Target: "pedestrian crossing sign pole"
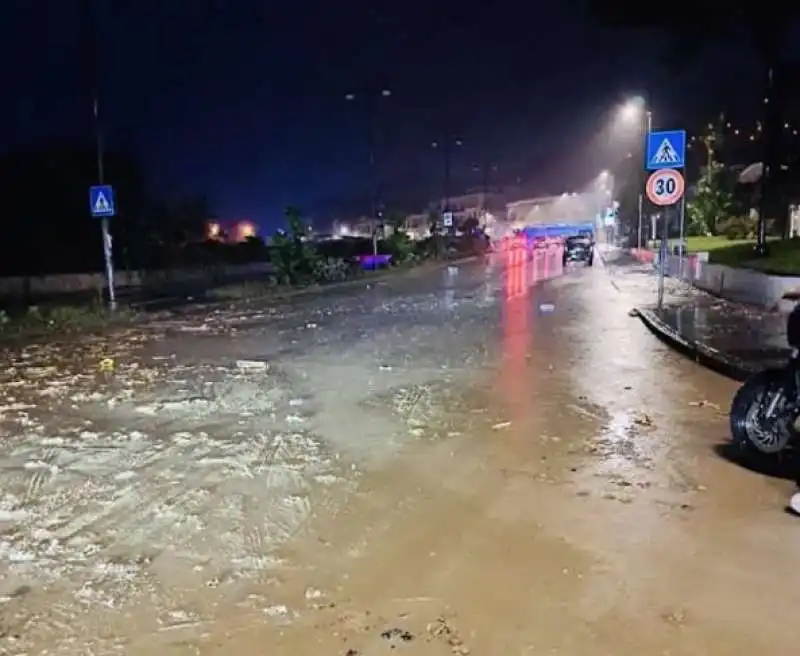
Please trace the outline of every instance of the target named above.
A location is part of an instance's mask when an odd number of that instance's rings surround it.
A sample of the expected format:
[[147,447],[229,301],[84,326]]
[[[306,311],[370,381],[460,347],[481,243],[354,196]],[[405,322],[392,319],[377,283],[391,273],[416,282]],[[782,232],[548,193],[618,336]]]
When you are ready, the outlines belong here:
[[[679,175],[686,165],[686,146],[687,142],[685,130],[670,130],[668,131],[649,131],[647,135],[645,168],[649,171],[658,172],[669,168]],[[667,228],[668,224],[668,211],[666,207],[663,216],[663,224],[659,254],[658,285],[658,309],[662,308],[664,292],[664,281],[669,253]],[[672,202],[679,203],[680,241],[680,276],[683,272],[685,198],[681,190],[680,196]],[[651,178],[658,177],[654,174]]]
[[108,219],[116,214],[114,191],[112,185],[102,184],[89,187],[89,208],[92,218],[100,218],[104,258],[109,298],[109,304],[112,310],[116,307],[116,299],[114,285],[112,239]]

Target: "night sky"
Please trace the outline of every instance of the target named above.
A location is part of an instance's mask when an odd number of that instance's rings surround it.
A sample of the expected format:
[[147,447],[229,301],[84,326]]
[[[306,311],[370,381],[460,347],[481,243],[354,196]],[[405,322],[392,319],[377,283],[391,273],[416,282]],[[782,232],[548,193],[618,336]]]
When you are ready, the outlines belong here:
[[[747,48],[722,47],[684,75],[667,72],[661,60],[661,38],[655,33],[624,34],[603,32],[586,17],[581,3],[464,2],[272,2],[248,0],[100,0],[97,4],[103,118],[110,146],[134,150],[145,162],[150,183],[156,191],[205,193],[223,219],[251,219],[266,229],[278,224],[283,206],[296,203],[311,216],[367,207],[367,173],[368,96],[374,94],[377,154],[383,197],[407,204],[441,191],[442,157],[429,146],[449,131],[465,144],[453,156],[455,186],[480,185],[481,178],[472,165],[492,162],[494,183],[522,182],[543,194],[581,185],[628,147],[602,136],[613,106],[632,94],[644,94],[656,112],[656,126],[677,127],[706,118],[722,97],[751,97],[756,78]],[[4,0],[0,5],[0,57],[6,102],[2,106],[2,149],[53,136],[91,137],[91,116],[82,53],[80,0]],[[378,97],[382,88],[391,90],[391,98]]]

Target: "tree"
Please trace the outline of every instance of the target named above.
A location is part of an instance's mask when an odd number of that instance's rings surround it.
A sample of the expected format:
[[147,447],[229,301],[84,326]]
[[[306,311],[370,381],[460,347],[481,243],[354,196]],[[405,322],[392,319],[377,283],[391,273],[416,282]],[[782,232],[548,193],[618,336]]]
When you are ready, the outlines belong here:
[[267,249],[264,240],[258,236],[249,236],[242,242],[233,246],[237,249],[238,260],[242,262],[257,262],[267,260]]
[[[590,11],[601,23],[610,27],[648,29],[666,36],[666,54],[669,62],[680,69],[696,61],[702,52],[721,43],[729,43],[749,45],[761,65],[764,88],[760,95],[769,101],[761,104],[764,109],[762,128],[765,170],[760,201],[762,217],[767,209],[769,192],[775,187],[771,180],[779,173],[784,146],[785,132],[782,128],[786,97],[791,69],[788,51],[790,32],[795,21],[800,15],[800,5],[772,0],[763,0],[757,3],[730,3],[723,0],[678,0],[670,6],[672,11],[664,12],[649,3],[631,3],[624,0],[589,0]],[[762,244],[763,231],[759,229],[759,240]]]
[[[97,182],[96,152],[91,144],[68,140],[53,140],[27,149],[13,151],[0,156],[0,192],[6,200],[6,214],[13,223],[24,228],[13,231],[13,237],[0,242],[0,275],[33,275],[96,271],[103,271],[103,252],[99,220],[91,218],[88,206],[88,188]],[[105,154],[105,182],[114,186],[116,215],[110,219],[115,268],[142,269],[181,264],[182,249],[188,242],[203,240],[205,221],[212,216],[207,201],[201,197],[185,197],[169,202],[148,197],[142,165],[132,154],[109,149]]]
[[473,234],[480,226],[479,220],[475,217],[469,217],[461,224],[461,230],[466,234]]
[[691,200],[686,203],[687,221],[687,234],[692,235],[709,233],[713,235],[718,233],[720,224],[728,219],[733,215],[735,206],[733,192],[729,173],[724,166],[712,160],[709,165],[704,169],[698,182],[695,194]]
[[444,252],[444,241],[442,235],[443,226],[440,213],[435,210],[431,210],[428,214],[428,223],[431,236],[431,240],[433,255],[435,258],[439,258]]
[[317,257],[315,250],[306,243],[307,228],[303,222],[300,210],[294,206],[288,206],[285,211],[285,215],[287,222],[287,230],[278,230],[272,240],[271,258],[277,269],[282,283],[295,284],[312,275]]
[[[8,232],[12,237],[0,242],[0,265],[3,275],[25,275],[95,271],[103,270],[103,253],[99,221],[90,217],[88,205],[88,187],[97,182],[95,152],[90,145],[75,141],[55,140],[22,150],[9,152],[0,157],[0,193],[6,202],[5,215],[18,229]],[[128,153],[109,150],[106,154],[106,181],[114,185],[117,215],[110,219],[116,265],[125,265],[130,256],[130,246],[137,230],[127,228],[137,221],[147,204],[146,192],[142,168],[134,157]]]
[[395,233],[404,231],[406,222],[406,214],[398,210],[388,210],[385,223],[392,227],[392,228]]

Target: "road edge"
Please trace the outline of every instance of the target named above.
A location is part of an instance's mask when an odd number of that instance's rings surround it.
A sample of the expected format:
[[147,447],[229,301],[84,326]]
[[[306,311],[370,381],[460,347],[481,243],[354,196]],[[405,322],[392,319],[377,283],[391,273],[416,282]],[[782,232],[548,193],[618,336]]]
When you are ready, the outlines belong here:
[[433,262],[429,264],[424,263],[399,271],[395,269],[365,277],[323,284],[315,284],[289,291],[282,299],[292,298],[306,294],[323,293],[330,290],[341,289],[361,285],[369,285],[391,279],[400,278],[418,273],[444,268],[448,266],[457,266],[479,260],[480,256],[469,256],[457,259]]
[[737,381],[742,381],[755,372],[738,359],[710,348],[700,343],[687,339],[659,318],[653,311],[646,308],[635,308],[634,312],[648,329],[665,344],[700,365],[722,375]]
[[[315,284],[307,286],[294,288],[285,288],[273,294],[265,294],[248,297],[225,299],[208,299],[197,303],[205,310],[212,308],[229,307],[238,304],[261,303],[266,301],[271,302],[284,302],[305,296],[322,295],[333,291],[362,286],[365,290],[375,284],[382,284],[394,279],[399,279],[452,266],[467,264],[480,260],[481,256],[475,255],[452,260],[438,261],[428,263],[424,263],[401,270],[394,269],[372,275],[324,284]],[[147,309],[140,306],[135,309]]]

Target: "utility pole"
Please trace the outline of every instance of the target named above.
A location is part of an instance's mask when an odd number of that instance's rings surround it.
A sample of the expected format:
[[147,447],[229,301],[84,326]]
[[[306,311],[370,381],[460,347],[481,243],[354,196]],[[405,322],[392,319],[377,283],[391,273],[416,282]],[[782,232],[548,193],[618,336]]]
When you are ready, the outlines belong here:
[[780,164],[783,155],[780,142],[782,129],[781,109],[783,105],[783,93],[785,89],[785,72],[777,62],[767,70],[766,88],[764,99],[763,119],[761,136],[762,142],[762,158],[763,166],[760,184],[756,252],[760,255],[767,255],[769,249],[766,234],[766,217],[770,209],[769,197],[776,192],[776,178],[780,176]]
[[[373,255],[377,256],[378,248],[378,229],[380,213],[379,182],[376,159],[377,102],[378,98],[387,98],[391,96],[391,90],[384,88],[378,90],[373,87],[366,91],[365,96],[367,113],[369,181],[370,205],[371,218],[370,222],[372,237]],[[345,101],[355,101],[358,94],[349,93],[345,95]]]
[[[642,191],[639,192],[638,203],[638,241],[637,245],[640,250],[642,247],[642,225],[643,213],[644,195]],[[646,111],[645,132],[643,144],[646,144],[649,135],[652,131],[652,111]],[[640,173],[640,190],[644,185],[643,175]]]
[[443,179],[443,203],[442,214],[446,213],[450,211],[451,180],[451,160],[453,147],[459,147],[463,146],[463,142],[459,139],[454,139],[451,134],[449,129],[446,129],[443,140],[441,144],[437,141],[432,142],[431,146],[435,149],[441,148],[443,155],[444,174]]
[[[96,148],[97,183],[102,185],[105,181],[104,147],[102,125],[100,118],[98,51],[93,0],[82,0],[83,18],[85,34],[86,58],[86,68],[90,91]],[[101,217],[101,229],[109,305],[112,310],[116,309],[116,298],[114,286],[114,279],[112,239],[108,217]]]
[[484,221],[485,220],[490,211],[488,204],[488,198],[490,191],[490,178],[491,172],[497,170],[497,166],[493,164],[489,158],[486,158],[483,163],[482,167],[475,166],[473,170],[480,170],[482,174],[482,191],[483,199],[482,208]]

